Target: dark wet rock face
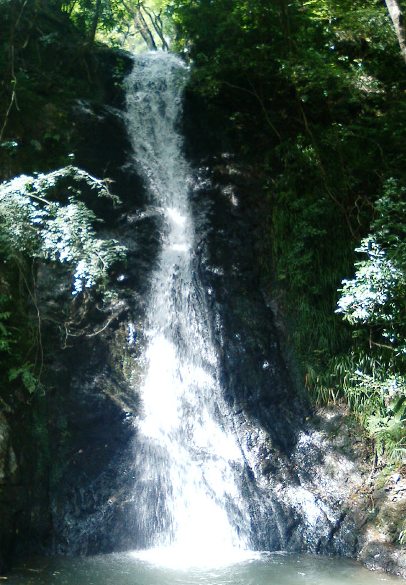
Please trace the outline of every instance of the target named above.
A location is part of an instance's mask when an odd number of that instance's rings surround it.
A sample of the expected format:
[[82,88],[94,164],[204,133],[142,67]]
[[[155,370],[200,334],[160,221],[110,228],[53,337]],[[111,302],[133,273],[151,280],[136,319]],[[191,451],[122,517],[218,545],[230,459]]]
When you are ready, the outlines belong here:
[[362,484],[363,470],[356,467],[357,453],[350,448],[346,454],[334,440],[333,428],[342,423],[342,432],[349,433],[342,415],[332,413],[320,418],[320,430],[309,420],[310,408],[301,392],[292,383],[282,355],[272,312],[265,302],[260,286],[258,259],[255,252],[255,226],[259,224],[258,211],[252,193],[258,188],[249,172],[245,173],[227,158],[222,157],[211,162],[211,170],[205,170],[206,181],[198,180],[194,197],[196,212],[206,216],[206,228],[199,251],[198,269],[209,300],[212,332],[220,357],[221,379],[233,427],[245,456],[246,466],[245,489],[251,504],[253,547],[261,549],[281,549],[354,555],[357,549],[356,522],[346,507],[351,496]]
[[210,201],[207,217],[208,229],[202,244],[199,271],[208,296],[213,325],[214,336],[221,362],[222,384],[227,402],[235,413],[241,411],[260,426],[269,429],[273,441],[287,452],[295,443],[295,423],[305,416],[306,407],[291,384],[280,350],[272,312],[266,305],[260,289],[258,258],[256,257],[254,232],[257,220],[257,211],[250,207],[250,192],[256,188],[255,183],[249,175],[245,176],[231,165],[225,165],[216,170],[212,179],[212,188],[198,193],[198,198],[204,201],[205,207]]
[[[386,505],[373,497],[373,489],[380,472],[374,469],[371,447],[362,431],[342,408],[321,409],[315,416],[298,385],[293,383],[280,347],[281,323],[276,323],[275,301],[271,298],[265,298],[261,290],[260,267],[257,249],[263,222],[261,215],[261,191],[251,167],[221,152],[222,141],[219,135],[217,142],[207,136],[207,144],[217,147],[216,153],[204,152],[205,132],[200,128],[198,145],[194,144],[195,129],[192,108],[185,126],[188,138],[188,149],[197,169],[194,202],[196,217],[201,217],[202,233],[196,265],[206,292],[210,308],[212,333],[220,358],[222,383],[228,407],[228,414],[245,456],[246,472],[243,480],[246,495],[249,499],[253,530],[252,545],[260,549],[281,549],[358,557],[372,568],[379,568],[404,576],[406,571],[404,553],[393,534],[381,537],[377,545],[372,525],[389,526],[388,518],[383,518]],[[399,495],[396,509],[403,518],[405,497]],[[373,555],[371,551],[378,546],[381,551]]]
[[18,466],[15,452],[11,443],[11,433],[9,424],[4,416],[0,414],[0,513],[2,521],[2,529],[0,533],[0,575],[7,567],[8,561],[15,537],[15,508],[21,512],[21,501],[18,506],[15,501],[21,499],[18,488]]
[[48,446],[46,430],[43,423],[45,412],[43,403],[37,399],[28,409],[24,402],[15,406],[13,411],[7,406],[0,415],[0,575],[11,568],[17,552],[32,552],[34,542],[36,550],[50,529],[48,482],[47,472],[48,468]]
[[[124,535],[118,534],[120,523],[115,517],[117,513],[114,504],[118,492],[126,487],[130,494],[126,471],[126,459],[131,448],[132,428],[132,413],[136,407],[134,397],[129,396],[127,388],[119,374],[113,370],[105,339],[91,342],[83,342],[63,354],[63,363],[54,381],[56,385],[50,396],[50,409],[53,417],[49,420],[52,449],[56,464],[51,468],[51,498],[55,552],[70,553],[94,553],[112,549],[112,542],[119,544]],[[110,343],[117,342],[111,335]],[[120,506],[125,507],[123,500]]]
[[[50,490],[52,525],[50,544],[53,552],[67,554],[90,554],[133,548],[137,539],[134,493],[133,443],[136,432],[134,421],[138,411],[138,392],[141,376],[137,364],[143,353],[142,325],[151,270],[159,247],[157,228],[160,222],[159,214],[146,206],[142,182],[135,172],[129,157],[129,145],[121,109],[80,102],[75,108],[74,114],[77,126],[82,136],[82,145],[78,150],[76,163],[96,176],[110,178],[112,191],[123,201],[116,209],[107,201],[92,202],[97,214],[104,219],[103,232],[126,246],[128,251],[126,263],[118,267],[112,276],[111,299],[100,306],[96,298],[76,309],[68,287],[64,288],[56,304],[56,315],[51,291],[55,290],[54,274],[44,269],[40,274],[39,284],[42,309],[51,324],[46,336],[55,343],[48,364],[48,390],[50,446],[53,463],[50,469]],[[62,314],[58,310],[62,305],[66,310],[65,324],[61,323]],[[58,331],[51,323],[59,322]],[[63,335],[64,325],[68,334]]]

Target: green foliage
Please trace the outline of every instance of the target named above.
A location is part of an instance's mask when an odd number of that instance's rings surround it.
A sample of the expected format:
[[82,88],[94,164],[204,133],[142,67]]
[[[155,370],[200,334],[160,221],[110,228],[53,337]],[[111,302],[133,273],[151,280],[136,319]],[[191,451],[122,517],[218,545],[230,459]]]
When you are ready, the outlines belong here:
[[384,185],[384,195],[375,203],[376,212],[376,216],[371,226],[377,239],[387,252],[389,259],[395,263],[401,270],[405,271],[406,267],[406,187],[401,185],[393,178],[389,178]]
[[356,251],[364,255],[366,259],[355,263],[355,277],[350,280],[344,280],[337,311],[352,327],[352,349],[346,354],[331,357],[321,374],[309,368],[306,383],[318,402],[324,403],[344,397],[353,411],[375,440],[377,451],[390,460],[400,462],[406,457],[406,326],[405,315],[406,291],[406,259],[404,241],[406,218],[406,209],[402,190],[396,181],[389,179],[384,186],[384,195],[375,202],[376,215],[371,224],[372,233],[362,240],[361,245]]
[[346,396],[352,409],[357,413],[360,419],[375,440],[376,447],[378,454],[384,454],[387,459],[396,462],[403,462],[406,455],[406,430],[405,426],[406,416],[406,377],[397,375],[388,376],[384,370],[379,370],[376,376],[370,376],[359,370],[354,373],[352,380],[353,384],[346,389]]
[[395,180],[391,179],[386,182],[383,197],[377,200],[375,207],[377,215],[371,225],[372,231],[356,251],[365,255],[367,259],[355,263],[355,277],[351,280],[344,280],[337,311],[354,327],[354,345],[373,355],[378,351],[390,354],[370,373],[365,371],[363,364],[356,361],[349,370],[352,376],[352,384],[345,392],[347,398],[375,439],[378,450],[385,451],[390,459],[402,461],[406,454],[406,323],[405,315],[406,301],[406,215],[405,190],[399,187]]
[[0,294],[0,352],[10,353],[11,349],[11,333],[9,329],[8,322],[11,315],[10,311],[6,310],[9,300],[10,300],[8,296]]
[[399,534],[398,539],[400,545],[405,546],[406,544],[406,520],[402,522],[401,526],[401,530]]
[[[2,384],[2,399],[3,405],[12,403],[12,399],[4,401],[7,396],[7,388],[14,388],[16,383],[22,386],[29,394],[33,394],[40,386],[38,376],[39,370],[35,364],[37,358],[33,357],[33,361],[27,361],[31,358],[33,346],[37,347],[37,333],[35,328],[23,308],[20,290],[11,290],[10,284],[12,277],[6,280],[4,268],[8,264],[4,264],[0,281],[0,290],[8,292],[0,293],[0,380]],[[20,269],[14,265],[13,275],[17,275]]]
[[[60,10],[67,15],[76,28],[84,38],[91,42],[100,41],[115,47],[137,50],[148,48],[167,48],[164,37],[171,26],[163,13],[167,0],[65,0],[59,3]],[[152,41],[152,46],[148,43]]]
[[344,280],[337,312],[342,313],[351,324],[367,325],[374,329],[375,337],[378,331],[383,338],[393,345],[393,349],[398,352],[406,353],[406,343],[403,319],[406,294],[406,275],[393,261],[388,258],[387,254],[378,243],[373,235],[363,239],[360,247],[355,250],[366,255],[367,259],[356,263],[356,272],[354,280]]
[[71,0],[61,2],[61,7],[62,11],[69,15],[72,21],[85,38],[91,37],[90,40],[94,39],[97,29],[106,32],[111,31],[117,23],[117,20],[124,17],[126,12],[122,2],[106,0],[80,0],[79,2]]
[[[24,293],[10,283],[10,276],[1,284],[9,289],[9,293],[0,295],[0,353],[3,357],[1,373],[10,386],[19,384],[31,395],[41,387],[40,376],[42,367],[41,316],[36,305],[35,278],[36,266],[41,262],[67,264],[73,277],[72,292],[75,296],[90,288],[105,289],[109,271],[113,264],[124,257],[124,247],[114,240],[99,237],[95,229],[98,220],[94,213],[78,198],[84,186],[100,196],[111,196],[104,182],[75,167],[69,166],[49,173],[32,176],[22,175],[0,185],[0,252],[5,266],[17,273],[25,289]],[[31,323],[26,306],[20,299],[28,295],[36,308],[37,322]]]
[[[123,257],[124,248],[115,241],[97,238],[93,225],[96,220],[95,214],[71,194],[65,204],[45,199],[48,193],[56,189],[59,183],[66,178],[85,183],[101,195],[108,196],[108,191],[104,183],[75,167],[68,167],[46,174],[39,174],[36,178],[22,175],[0,185],[0,221],[1,229],[0,247],[6,256],[11,257],[18,252],[32,257],[57,262],[71,264],[73,272],[73,295],[104,280],[112,264]],[[75,189],[71,185],[65,188],[68,193],[75,193]]]
[[23,385],[28,391],[31,394],[38,390],[39,384],[38,377],[34,373],[34,365],[31,363],[25,363],[21,366],[16,368],[11,368],[8,373],[8,377],[9,383],[20,378]]

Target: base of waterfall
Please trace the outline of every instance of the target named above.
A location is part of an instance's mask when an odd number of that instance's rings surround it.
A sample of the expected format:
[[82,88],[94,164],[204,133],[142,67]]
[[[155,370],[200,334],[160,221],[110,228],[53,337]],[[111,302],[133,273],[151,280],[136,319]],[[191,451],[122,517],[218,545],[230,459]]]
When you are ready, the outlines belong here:
[[204,548],[191,546],[187,547],[173,545],[175,546],[159,547],[144,550],[134,551],[129,554],[135,558],[153,565],[178,570],[186,570],[190,568],[202,568],[225,567],[260,559],[264,553],[236,548],[206,547]]

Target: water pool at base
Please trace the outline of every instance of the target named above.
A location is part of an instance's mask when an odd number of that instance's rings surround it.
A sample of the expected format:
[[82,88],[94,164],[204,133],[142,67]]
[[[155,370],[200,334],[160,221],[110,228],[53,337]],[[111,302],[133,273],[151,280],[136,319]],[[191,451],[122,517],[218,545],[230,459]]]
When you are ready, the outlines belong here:
[[256,553],[253,558],[218,566],[187,567],[185,561],[182,569],[160,565],[151,561],[141,559],[132,552],[89,557],[40,559],[15,569],[4,582],[10,585],[348,585],[376,585],[384,583],[388,585],[399,585],[404,582],[402,579],[381,573],[376,573],[369,571],[356,562],[344,559],[319,557],[281,553]]

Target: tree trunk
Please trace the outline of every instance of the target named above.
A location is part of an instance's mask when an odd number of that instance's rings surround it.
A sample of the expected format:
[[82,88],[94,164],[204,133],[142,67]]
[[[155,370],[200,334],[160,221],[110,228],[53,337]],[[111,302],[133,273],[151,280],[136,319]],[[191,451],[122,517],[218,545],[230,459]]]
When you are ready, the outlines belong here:
[[385,0],[386,5],[388,9],[390,17],[392,21],[398,41],[403,58],[406,63],[406,32],[403,14],[398,0]]
[[169,50],[168,45],[164,37],[163,26],[160,14],[155,14],[155,12],[149,9],[144,5],[141,6],[149,18],[154,29],[161,42],[161,46],[163,50]]
[[91,42],[94,42],[96,34],[98,24],[101,12],[101,6],[102,0],[96,0],[95,9],[89,36]]
[[136,10],[135,19],[136,24],[138,25],[138,29],[149,50],[158,50],[152,33],[142,13],[142,6],[141,2],[139,6]]

